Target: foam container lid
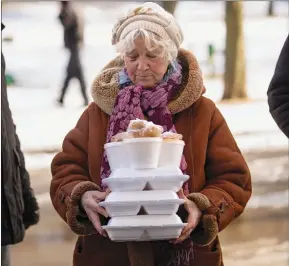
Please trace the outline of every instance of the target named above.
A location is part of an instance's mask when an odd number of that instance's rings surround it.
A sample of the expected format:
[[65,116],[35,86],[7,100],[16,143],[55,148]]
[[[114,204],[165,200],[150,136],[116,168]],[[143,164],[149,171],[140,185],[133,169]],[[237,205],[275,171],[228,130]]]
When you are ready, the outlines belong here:
[[166,200],[170,200],[179,199],[178,195],[173,191],[169,190],[165,190],[161,191],[145,191],[137,192],[139,191],[119,192],[111,192],[107,197],[105,201],[106,202],[121,202],[119,201],[125,202],[129,202],[127,201],[134,202],[141,202],[145,201],[145,202]]
[[141,191],[145,189],[152,190],[171,190],[177,193],[183,185],[183,183],[189,179],[189,175],[173,175],[171,176],[167,176],[145,177],[137,177],[115,178],[107,178],[102,181],[105,185],[109,187],[111,191],[121,192],[124,191]]
[[177,167],[158,167],[160,168],[150,169],[142,169],[140,170],[136,169],[124,168],[120,168],[112,172],[112,174],[108,177],[112,178],[116,178],[117,177],[121,178],[130,177],[149,177],[162,176],[181,175],[182,173],[182,171]]
[[179,224],[183,224],[183,223],[179,216],[175,214],[171,215],[140,215],[132,216],[114,217],[109,220],[108,226],[133,227],[148,227],[174,225]]

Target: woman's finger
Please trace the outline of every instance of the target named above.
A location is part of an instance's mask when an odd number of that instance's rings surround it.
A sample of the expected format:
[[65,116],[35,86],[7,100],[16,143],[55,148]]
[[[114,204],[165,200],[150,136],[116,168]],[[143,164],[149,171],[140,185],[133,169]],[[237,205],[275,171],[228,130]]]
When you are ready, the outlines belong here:
[[184,199],[187,197],[185,197],[183,189],[181,188],[177,193],[177,194],[180,199]]
[[107,190],[103,192],[98,192],[98,190],[95,194],[96,198],[100,200],[104,200],[111,192],[110,188],[109,190],[108,188]]
[[98,213],[102,215],[107,218],[109,217],[109,216],[105,209],[97,204],[95,208],[95,209],[97,212]]
[[182,242],[188,238],[189,238],[190,234],[191,234],[192,230],[190,230],[188,231],[184,232],[186,233],[182,232],[182,235],[181,233],[180,237],[170,243],[177,244],[178,244]]
[[181,234],[178,239],[177,239],[171,242],[176,244],[179,243],[180,243],[189,237],[192,232],[195,228],[196,227],[195,224],[194,217],[192,217],[192,214],[189,214],[188,220],[188,224],[184,227]]
[[104,229],[102,228],[98,214],[93,211],[89,211],[88,216],[93,225],[100,235],[102,235],[106,237],[107,237],[107,235]]
[[108,189],[106,189],[105,194],[105,199],[108,195],[109,193],[110,195],[111,191],[108,187]]
[[193,212],[191,211],[190,210],[187,221],[188,224],[192,229],[193,230],[197,227],[199,220],[198,216]]
[[95,201],[96,199],[96,202],[99,202],[105,199],[110,192],[110,191],[101,192],[97,191],[94,191],[92,195],[92,197]]
[[183,228],[182,233],[183,234],[187,234],[188,232],[192,232],[194,228],[194,225],[189,223]]

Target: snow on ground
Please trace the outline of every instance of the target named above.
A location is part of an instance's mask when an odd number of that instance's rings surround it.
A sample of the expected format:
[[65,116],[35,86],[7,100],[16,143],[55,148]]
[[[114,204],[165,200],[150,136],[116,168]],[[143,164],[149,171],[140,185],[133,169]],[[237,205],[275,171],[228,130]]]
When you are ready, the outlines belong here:
[[[6,25],[3,36],[11,34],[15,37],[13,43],[3,43],[3,49],[7,63],[7,70],[15,74],[19,86],[23,87],[43,89],[48,88],[59,88],[62,82],[64,70],[67,62],[67,52],[63,49],[62,30],[57,20],[58,5],[55,3],[39,2],[22,4],[21,12],[12,8],[3,11],[3,21]],[[245,3],[245,21],[244,26],[247,66],[247,85],[249,89],[249,96],[254,99],[264,99],[266,96],[265,92],[275,67],[276,61],[288,32],[288,3],[276,2],[276,10],[279,17],[271,18],[265,18],[267,2],[249,2]],[[223,51],[225,42],[224,7],[223,2],[206,2],[188,1],[179,3],[176,15],[184,32],[185,39],[183,47],[192,50],[196,55],[202,67],[204,74],[208,74],[207,57],[207,47],[209,43],[214,44],[218,50]],[[115,52],[110,42],[111,38],[111,30],[114,23],[121,10],[125,10],[129,6],[135,6],[134,2],[123,4],[124,3],[95,3],[87,5],[84,9],[86,23],[85,34],[85,46],[82,53],[84,66],[88,84],[90,84],[100,69],[111,59],[115,56]],[[222,82],[220,78],[218,81],[205,80],[208,90],[215,100],[219,100],[222,93]],[[217,72],[223,72],[223,57],[221,52],[216,58]]]
[[48,153],[32,154],[26,153],[25,156],[25,164],[27,169],[31,170],[50,169],[51,163],[56,153]]
[[[21,11],[11,7],[3,12],[3,22],[7,24],[3,35],[13,34],[14,39],[13,43],[4,43],[3,48],[7,66],[7,71],[15,75],[18,83],[16,88],[9,88],[9,96],[13,113],[22,142],[23,148],[27,150],[59,148],[64,137],[69,130],[73,128],[83,110],[81,96],[77,82],[72,82],[67,95],[65,109],[57,108],[55,102],[62,81],[68,53],[62,48],[62,30],[56,18],[58,10],[57,3],[40,2],[22,4]],[[264,150],[285,147],[289,144],[285,137],[280,132],[269,114],[266,99],[266,91],[274,70],[277,59],[284,41],[288,33],[288,12],[287,3],[276,3],[276,10],[279,16],[274,18],[265,18],[267,3],[263,2],[245,2],[245,31],[247,66],[247,87],[250,98],[262,100],[243,104],[223,104],[219,106],[224,115],[242,150],[259,149]],[[206,55],[207,43],[214,43],[221,51],[224,47],[225,28],[223,18],[223,2],[189,2],[181,2],[177,10],[176,15],[185,32],[185,41],[183,46],[192,50],[199,60],[204,73],[207,74]],[[88,87],[99,71],[116,54],[110,44],[110,35],[115,16],[122,10],[136,3],[122,4],[117,10],[114,3],[93,3],[84,8],[86,23],[85,48],[82,53]],[[206,96],[217,102],[221,99],[223,88],[222,79],[204,79],[207,90]],[[220,54],[217,58],[217,70],[222,72],[223,58]]]
[[[56,90],[44,90],[20,88],[9,88],[8,92],[10,104],[13,113],[13,117],[17,126],[17,131],[20,137],[23,149],[27,151],[36,150],[52,150],[59,149],[66,134],[73,128],[84,109],[82,103],[79,90],[75,87],[71,89],[67,98],[67,104],[65,108],[56,107]],[[251,103],[231,104],[218,104],[218,105],[238,143],[243,151],[258,150],[265,151],[269,149],[280,149],[288,147],[288,141],[278,128],[268,112],[268,107],[266,102],[249,102]]]

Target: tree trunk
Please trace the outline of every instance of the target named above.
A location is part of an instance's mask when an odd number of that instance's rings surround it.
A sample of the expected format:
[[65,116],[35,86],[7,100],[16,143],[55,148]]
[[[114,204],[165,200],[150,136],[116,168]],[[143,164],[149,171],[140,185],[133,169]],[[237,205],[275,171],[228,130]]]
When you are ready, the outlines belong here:
[[273,16],[274,14],[274,13],[273,10],[274,12],[273,8],[274,2],[273,1],[269,1],[268,9],[267,16]]
[[225,20],[227,33],[226,34],[225,64],[224,85],[224,90],[223,99],[243,98],[247,98],[246,84],[245,61],[244,43],[243,24],[243,9],[242,2],[238,1],[225,1],[226,9],[226,16]]
[[163,1],[162,4],[162,6],[165,10],[173,15],[174,15],[176,9],[177,3],[177,1]]

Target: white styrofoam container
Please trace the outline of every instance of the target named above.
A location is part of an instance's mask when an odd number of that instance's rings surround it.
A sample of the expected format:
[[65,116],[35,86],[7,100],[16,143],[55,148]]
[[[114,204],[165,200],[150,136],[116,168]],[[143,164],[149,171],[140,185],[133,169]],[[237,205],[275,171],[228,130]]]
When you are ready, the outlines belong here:
[[163,141],[162,143],[160,157],[158,166],[161,167],[171,166],[172,167],[179,167],[181,162],[182,157],[185,144],[184,141],[180,140],[172,140],[168,141]]
[[110,239],[114,241],[144,241],[163,240],[176,239],[180,235],[182,230],[186,224],[182,222],[180,218],[175,214],[171,215],[144,215],[121,217],[115,217],[110,220],[107,226],[102,226],[107,232]]
[[141,177],[145,177],[143,178],[152,177],[165,176],[182,175],[182,172],[179,167],[173,167],[170,166],[166,167],[160,167],[153,169],[141,169],[123,168],[119,168],[112,172],[109,178],[122,178]]
[[104,146],[107,156],[111,171],[114,171],[120,168],[125,168],[129,167],[129,164],[127,159],[125,155],[124,157],[124,154],[127,154],[127,145],[123,142],[112,142],[110,143],[106,143]]
[[110,190],[114,192],[137,191],[141,191],[145,189],[150,190],[171,190],[175,192],[179,191],[183,185],[183,183],[190,177],[187,175],[173,175],[169,176],[165,176],[143,177],[138,177],[116,178],[110,178],[112,177],[107,178],[102,181]]
[[147,178],[136,178],[132,177],[122,178],[109,178],[111,177],[104,179],[103,178],[102,183],[105,184],[112,192],[116,192],[135,191],[143,191],[146,186],[147,182]]
[[105,208],[107,212],[110,217],[122,216],[137,215],[142,207],[143,207],[145,213],[153,215],[154,214],[163,214],[169,215],[173,214],[177,212],[180,205],[184,203],[184,199],[179,199],[177,195],[174,191],[132,191],[128,192],[111,192],[108,196],[105,201],[98,204]]
[[171,176],[157,176],[149,180],[148,181],[146,187],[147,189],[152,190],[171,190],[175,192],[178,192],[182,187],[185,181],[186,181],[190,178],[189,177],[188,175],[175,175]]
[[177,165],[176,167],[172,166],[160,167],[158,165],[158,168],[152,170],[154,170],[154,176],[160,176],[177,175],[181,175],[182,173],[181,169]]
[[131,202],[138,201],[142,202],[144,201],[148,202],[151,201],[170,200],[179,199],[178,195],[175,192],[168,190],[164,191],[145,191],[137,192],[139,191],[123,192],[112,192],[107,196],[105,201],[108,202]]
[[120,226],[122,227],[129,226],[139,227],[156,226],[173,225],[178,224],[182,224],[182,221],[180,217],[176,214],[171,214],[173,215],[147,215],[127,216],[115,217],[110,219],[107,225],[112,226]]
[[[138,138],[126,139],[123,141],[125,144],[127,148],[127,158],[126,158],[129,164],[129,168],[138,169],[144,169],[157,168],[159,160],[161,149],[162,143],[162,139],[160,138],[154,137],[156,138]],[[126,152],[125,154],[124,152],[123,157],[126,157]]]

